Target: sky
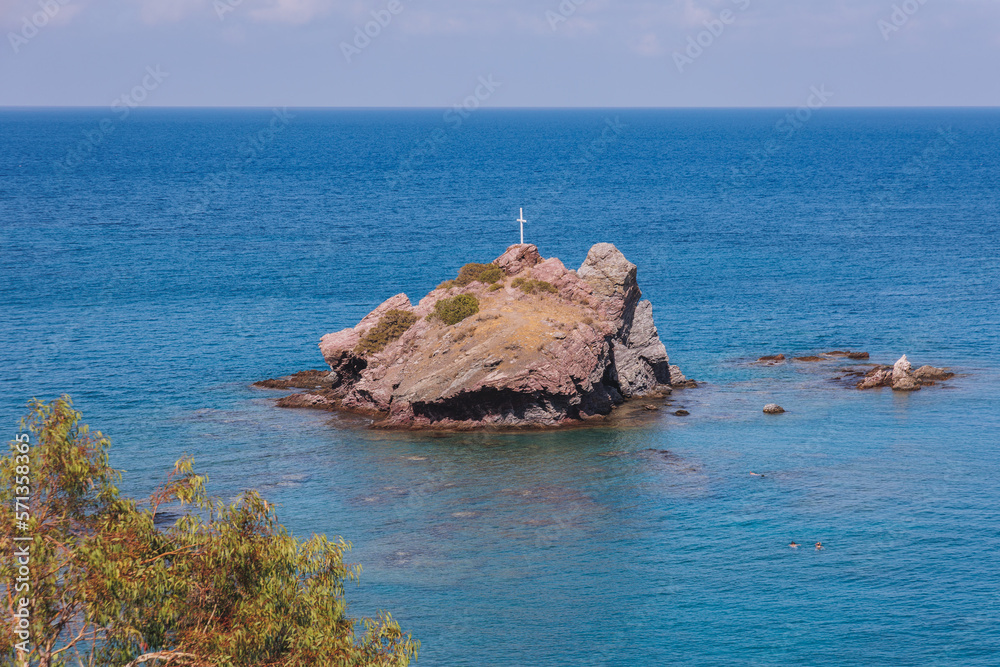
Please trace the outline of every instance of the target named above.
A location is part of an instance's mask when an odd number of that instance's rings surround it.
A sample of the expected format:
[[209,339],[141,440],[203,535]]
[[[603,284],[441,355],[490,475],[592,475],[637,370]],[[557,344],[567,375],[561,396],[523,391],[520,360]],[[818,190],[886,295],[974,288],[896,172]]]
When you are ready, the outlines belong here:
[[805,105],[854,106],[1000,106],[1000,0],[479,0],[0,0],[0,106],[134,106],[449,107],[457,104],[508,107],[795,107]]

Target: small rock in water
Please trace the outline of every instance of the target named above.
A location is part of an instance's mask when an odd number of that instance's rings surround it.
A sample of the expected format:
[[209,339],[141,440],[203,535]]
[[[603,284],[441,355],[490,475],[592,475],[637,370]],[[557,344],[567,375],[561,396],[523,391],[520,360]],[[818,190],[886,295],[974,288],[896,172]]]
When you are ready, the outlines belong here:
[[849,359],[856,360],[868,359],[870,355],[868,352],[860,352],[836,350],[824,353],[825,356],[836,357],[845,357]]
[[674,415],[679,416],[687,416],[690,414],[688,410],[681,409],[674,412]]
[[946,369],[925,365],[914,371],[906,355],[904,355],[892,366],[885,366],[877,367],[868,372],[863,379],[857,385],[857,389],[867,389],[884,386],[889,387],[896,391],[917,391],[923,386],[933,385],[938,381],[949,379],[955,375]]
[[687,379],[681,371],[679,367],[675,365],[668,366],[669,378],[669,384],[675,388],[692,388],[697,386],[695,381]]
[[894,382],[903,378],[910,374],[912,367],[911,363],[908,360],[905,354],[894,364],[893,368],[892,377]]
[[825,360],[820,356],[811,355],[813,356],[794,357],[793,360],[801,362],[817,362]]
[[877,367],[866,374],[864,379],[858,382],[857,388],[862,390],[885,386],[891,382],[892,375],[892,371],[891,367]]
[[646,404],[645,406],[644,404],[644,409],[648,411],[655,411],[659,410],[659,407],[655,405],[651,404]]
[[780,406],[776,404],[769,404],[764,407],[763,412],[766,414],[780,414],[786,411]]
[[911,372],[912,366],[905,354],[894,364],[892,372],[891,387],[894,391],[916,391],[920,389],[920,385]]
[[918,380],[925,381],[942,381],[952,378],[955,374],[943,368],[932,367],[928,365],[924,365],[912,373]]
[[282,398],[277,401],[277,405],[284,408],[307,409],[333,409],[336,404],[336,400],[328,395],[328,391],[321,393],[306,393],[292,394]]
[[776,354],[778,355],[762,356],[756,361],[761,362],[781,362],[786,360],[785,354]]

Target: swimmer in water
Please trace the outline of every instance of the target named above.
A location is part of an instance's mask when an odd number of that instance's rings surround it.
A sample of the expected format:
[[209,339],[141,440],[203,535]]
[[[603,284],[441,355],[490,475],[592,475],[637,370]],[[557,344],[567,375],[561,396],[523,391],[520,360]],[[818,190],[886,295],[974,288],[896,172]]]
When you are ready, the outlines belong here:
[[799,547],[799,544],[793,541],[789,544],[789,547],[794,549]]
[[765,475],[754,472],[751,471],[750,474],[752,476],[764,477]]
[[821,542],[817,542],[815,545],[815,549],[817,550],[821,550],[825,547],[823,547]]

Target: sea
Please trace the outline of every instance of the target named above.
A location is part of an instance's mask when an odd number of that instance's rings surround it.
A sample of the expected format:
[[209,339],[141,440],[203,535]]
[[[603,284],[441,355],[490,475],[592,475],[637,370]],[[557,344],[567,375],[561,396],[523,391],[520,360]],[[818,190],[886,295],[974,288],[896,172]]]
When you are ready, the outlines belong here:
[[[1000,665],[1000,109],[482,109],[460,115],[433,109],[56,109],[6,108],[0,112],[0,425],[13,437],[29,400],[70,394],[87,423],[112,438],[111,460],[128,495],[147,496],[185,453],[210,477],[210,492],[229,501],[254,488],[278,506],[278,518],[297,535],[342,536],[364,572],[345,590],[353,616],[389,612],[420,643],[419,666],[663,665]],[[670,357],[699,387],[675,391],[669,404],[645,418],[586,429],[511,433],[386,432],[331,413],[277,409],[275,392],[251,388],[254,381],[323,366],[319,337],[350,326],[388,297],[404,291],[414,302],[468,262],[489,262],[518,240],[521,207],[526,241],[575,269],[595,242],[613,242],[634,264]],[[831,350],[868,351],[874,363],[949,366],[956,378],[914,393],[854,390],[842,378],[855,361],[752,363],[762,355],[804,356]],[[768,402],[784,406],[783,415],[762,414]]]

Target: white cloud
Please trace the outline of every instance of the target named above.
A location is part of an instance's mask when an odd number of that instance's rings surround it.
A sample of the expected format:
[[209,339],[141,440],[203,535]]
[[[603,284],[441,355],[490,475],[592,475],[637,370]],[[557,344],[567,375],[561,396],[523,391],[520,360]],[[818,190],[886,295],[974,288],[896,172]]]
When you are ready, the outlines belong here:
[[211,0],[141,0],[139,12],[140,19],[146,24],[153,25],[178,22],[193,15],[201,13],[206,16],[214,16]]
[[330,0],[267,0],[262,7],[251,10],[250,14],[253,19],[260,22],[272,22],[299,25],[307,23],[313,19],[328,13],[333,9],[336,3]]
[[209,17],[214,19],[218,16],[217,5],[221,4],[224,8],[223,16],[228,19],[242,16],[258,23],[275,23],[295,25],[301,25],[330,12],[338,3],[334,0],[129,0],[139,3],[139,16],[143,23],[151,25],[176,22],[193,17]]
[[658,36],[654,33],[645,33],[635,40],[631,46],[632,50],[638,54],[647,57],[656,57],[661,55],[665,52],[659,40]]
[[[0,0],[0,25],[14,28],[22,26],[25,19],[31,21],[33,16],[43,11],[39,0]],[[56,3],[57,11],[48,10],[46,25],[63,25],[68,23],[75,17],[82,13],[85,7],[85,0],[64,0],[63,4]]]

